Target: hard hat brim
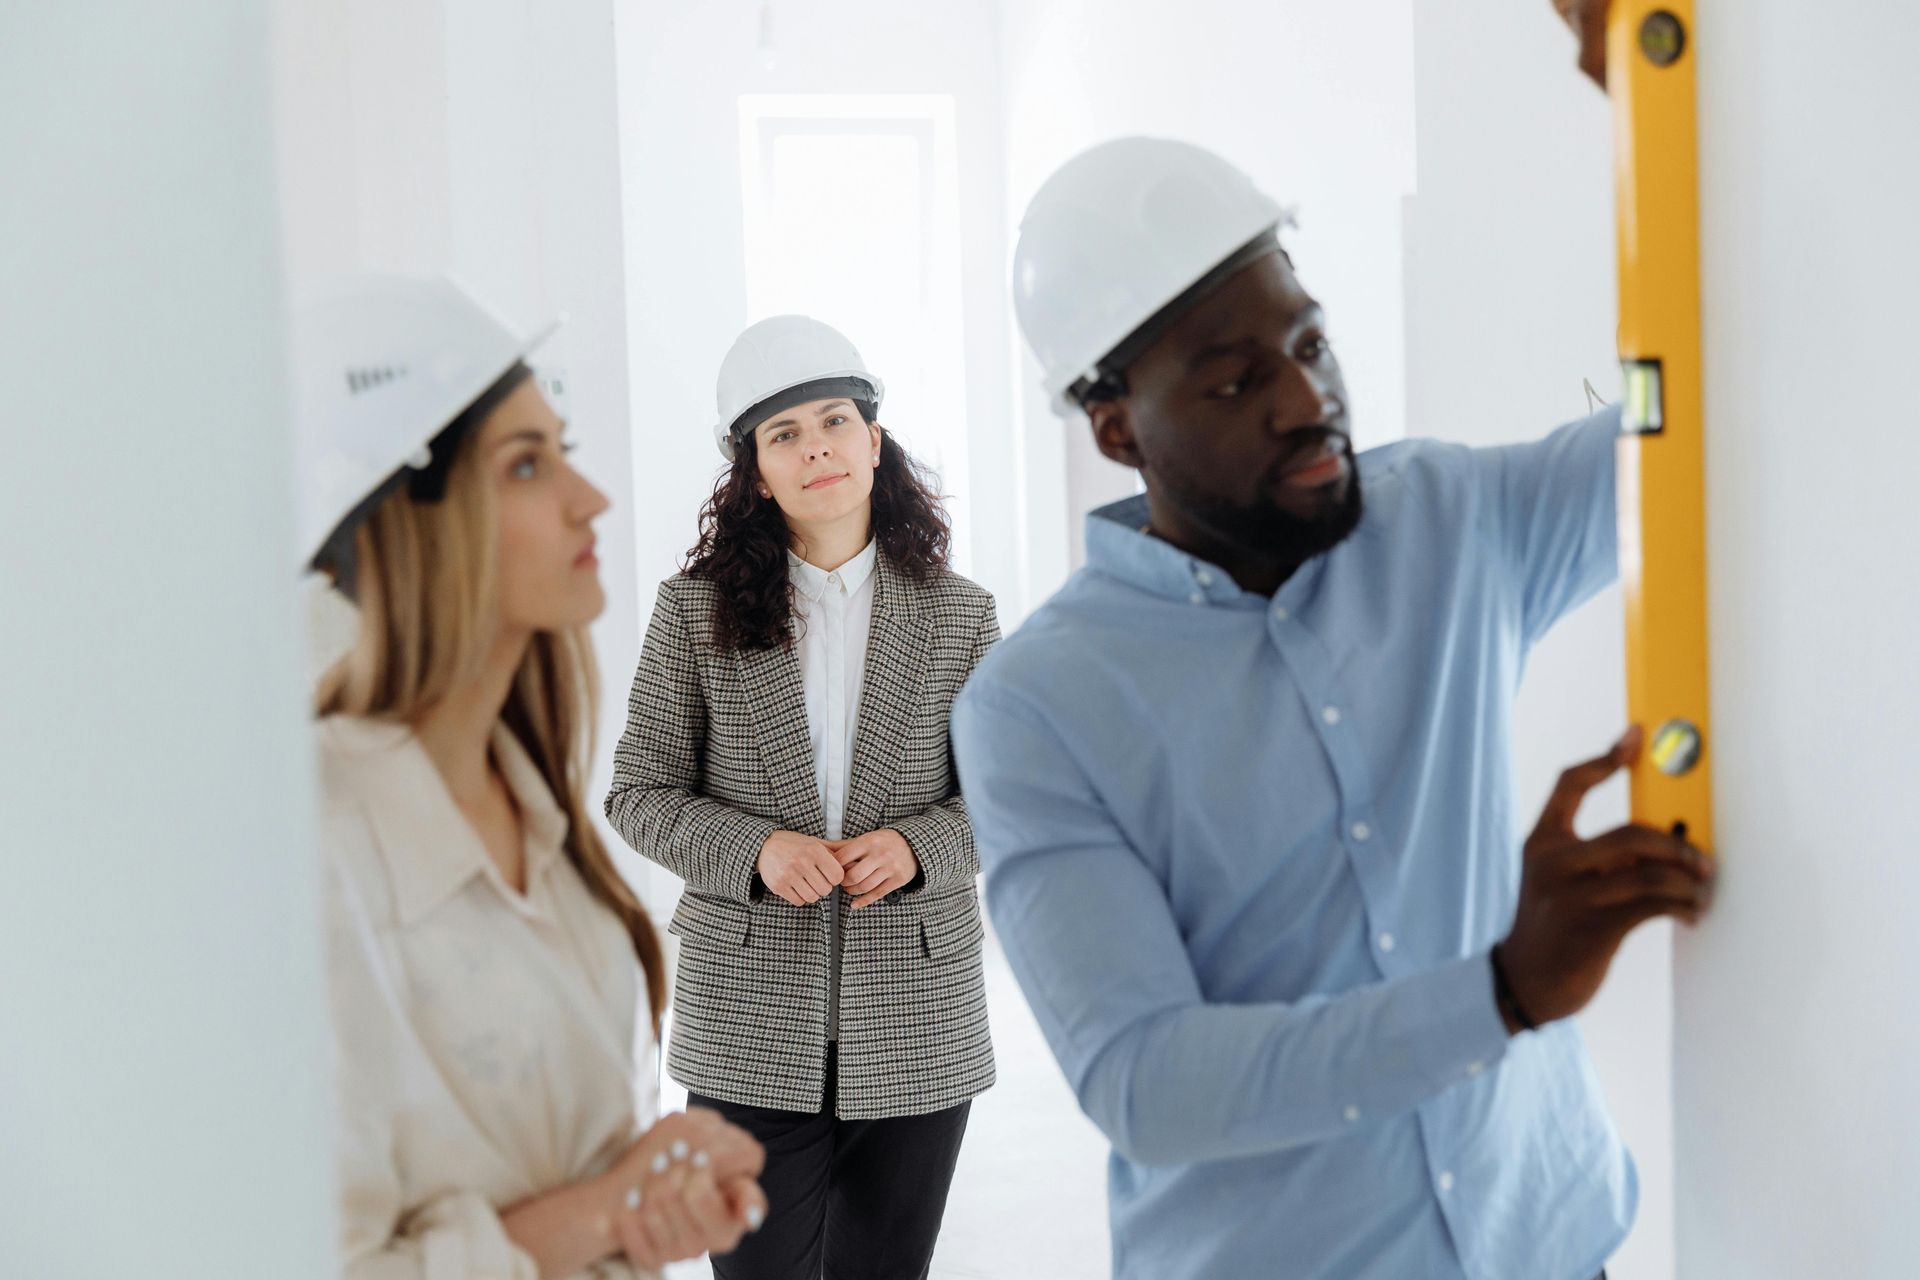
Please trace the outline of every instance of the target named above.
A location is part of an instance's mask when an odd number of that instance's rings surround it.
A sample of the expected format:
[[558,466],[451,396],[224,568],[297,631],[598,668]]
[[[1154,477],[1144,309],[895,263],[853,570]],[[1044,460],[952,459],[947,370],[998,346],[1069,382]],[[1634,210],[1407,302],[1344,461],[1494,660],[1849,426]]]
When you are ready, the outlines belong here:
[[876,416],[885,394],[884,383],[879,377],[863,369],[840,370],[796,380],[776,389],[755,403],[746,407],[730,421],[715,422],[715,437],[722,456],[730,463],[736,460],[738,452],[737,440],[743,423],[750,428],[783,409],[816,398],[810,395],[791,398],[794,392],[823,383],[857,383],[869,389],[871,395],[855,398],[866,399]]
[[479,366],[462,382],[450,385],[437,408],[423,414],[420,429],[399,438],[392,459],[382,475],[356,495],[320,537],[307,539],[310,544],[303,548],[303,573],[323,572],[320,562],[327,551],[339,544],[344,531],[363,522],[379,504],[375,499],[390,495],[402,474],[411,469],[411,462],[453,422],[483,397],[506,374],[540,348],[568,323],[568,315],[562,313],[501,349],[499,357]]

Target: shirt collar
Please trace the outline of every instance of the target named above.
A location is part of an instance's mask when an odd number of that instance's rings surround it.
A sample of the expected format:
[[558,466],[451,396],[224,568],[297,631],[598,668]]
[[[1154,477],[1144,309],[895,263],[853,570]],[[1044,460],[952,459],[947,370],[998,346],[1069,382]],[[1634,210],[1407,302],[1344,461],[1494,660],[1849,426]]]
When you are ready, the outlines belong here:
[[[828,589],[829,572],[811,564],[789,551],[788,556],[790,578],[799,593],[811,602],[818,602]],[[850,595],[859,590],[874,572],[877,555],[877,542],[870,539],[861,552],[832,573],[837,574],[846,593]]]
[[[459,808],[417,736],[405,725],[365,718],[337,716],[326,724],[331,747],[351,765],[392,885],[400,924],[411,925],[478,876],[494,879],[511,902],[524,906],[526,900],[501,881],[478,835]],[[491,739],[494,759],[521,812],[528,893],[561,855],[571,825],[526,750],[504,724],[496,724]]]
[[1149,516],[1146,495],[1138,495],[1091,511],[1086,520],[1086,553],[1088,566],[1153,595],[1194,605],[1266,604],[1265,600],[1243,591],[1226,571],[1206,560],[1193,556],[1146,532]]

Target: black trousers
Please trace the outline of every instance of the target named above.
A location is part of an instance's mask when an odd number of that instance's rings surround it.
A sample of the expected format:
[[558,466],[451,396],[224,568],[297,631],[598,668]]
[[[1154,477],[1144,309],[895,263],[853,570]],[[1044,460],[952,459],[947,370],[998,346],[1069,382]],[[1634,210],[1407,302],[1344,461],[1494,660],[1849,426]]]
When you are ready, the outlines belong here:
[[770,1206],[763,1229],[746,1236],[736,1251],[710,1260],[716,1280],[926,1280],[970,1110],[970,1103],[926,1115],[874,1120],[843,1120],[834,1115],[837,1069],[837,1050],[830,1044],[823,1107],[814,1114],[741,1105],[690,1093],[688,1105],[712,1108],[762,1142],[768,1155],[761,1182]]

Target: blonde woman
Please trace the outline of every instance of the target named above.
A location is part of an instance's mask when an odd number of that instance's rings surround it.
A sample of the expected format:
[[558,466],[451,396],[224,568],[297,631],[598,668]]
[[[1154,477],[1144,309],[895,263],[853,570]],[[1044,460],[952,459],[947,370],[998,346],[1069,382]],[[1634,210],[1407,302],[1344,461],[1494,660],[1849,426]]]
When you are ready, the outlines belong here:
[[759,1143],[709,1110],[654,1119],[650,1078],[666,978],[658,939],[589,822],[581,799],[595,678],[585,627],[604,607],[591,526],[608,501],[565,460],[564,427],[520,361],[528,347],[447,281],[365,280],[302,312],[296,326],[303,453],[302,513],[312,564],[360,607],[354,646],[320,680],[317,703],[331,986],[335,1017],[342,1275],[358,1280],[652,1276],[669,1261],[729,1250],[765,1216]]

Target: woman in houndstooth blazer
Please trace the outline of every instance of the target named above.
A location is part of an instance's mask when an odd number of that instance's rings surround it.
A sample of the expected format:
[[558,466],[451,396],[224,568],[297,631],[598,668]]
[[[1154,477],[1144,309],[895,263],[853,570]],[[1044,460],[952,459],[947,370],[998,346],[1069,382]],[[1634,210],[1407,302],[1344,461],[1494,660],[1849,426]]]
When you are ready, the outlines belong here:
[[661,585],[633,688],[606,813],[632,847],[687,882],[670,928],[681,940],[667,1067],[699,1106],[713,1107],[767,1145],[768,1225],[713,1268],[724,1280],[894,1280],[926,1276],[972,1099],[995,1079],[982,974],[976,855],[947,740],[951,702],[999,633],[992,596],[947,568],[949,528],[923,472],[875,420],[881,388],[843,337],[815,321],[779,316],[745,332],[722,367],[719,439],[731,466],[716,486],[685,571]]

